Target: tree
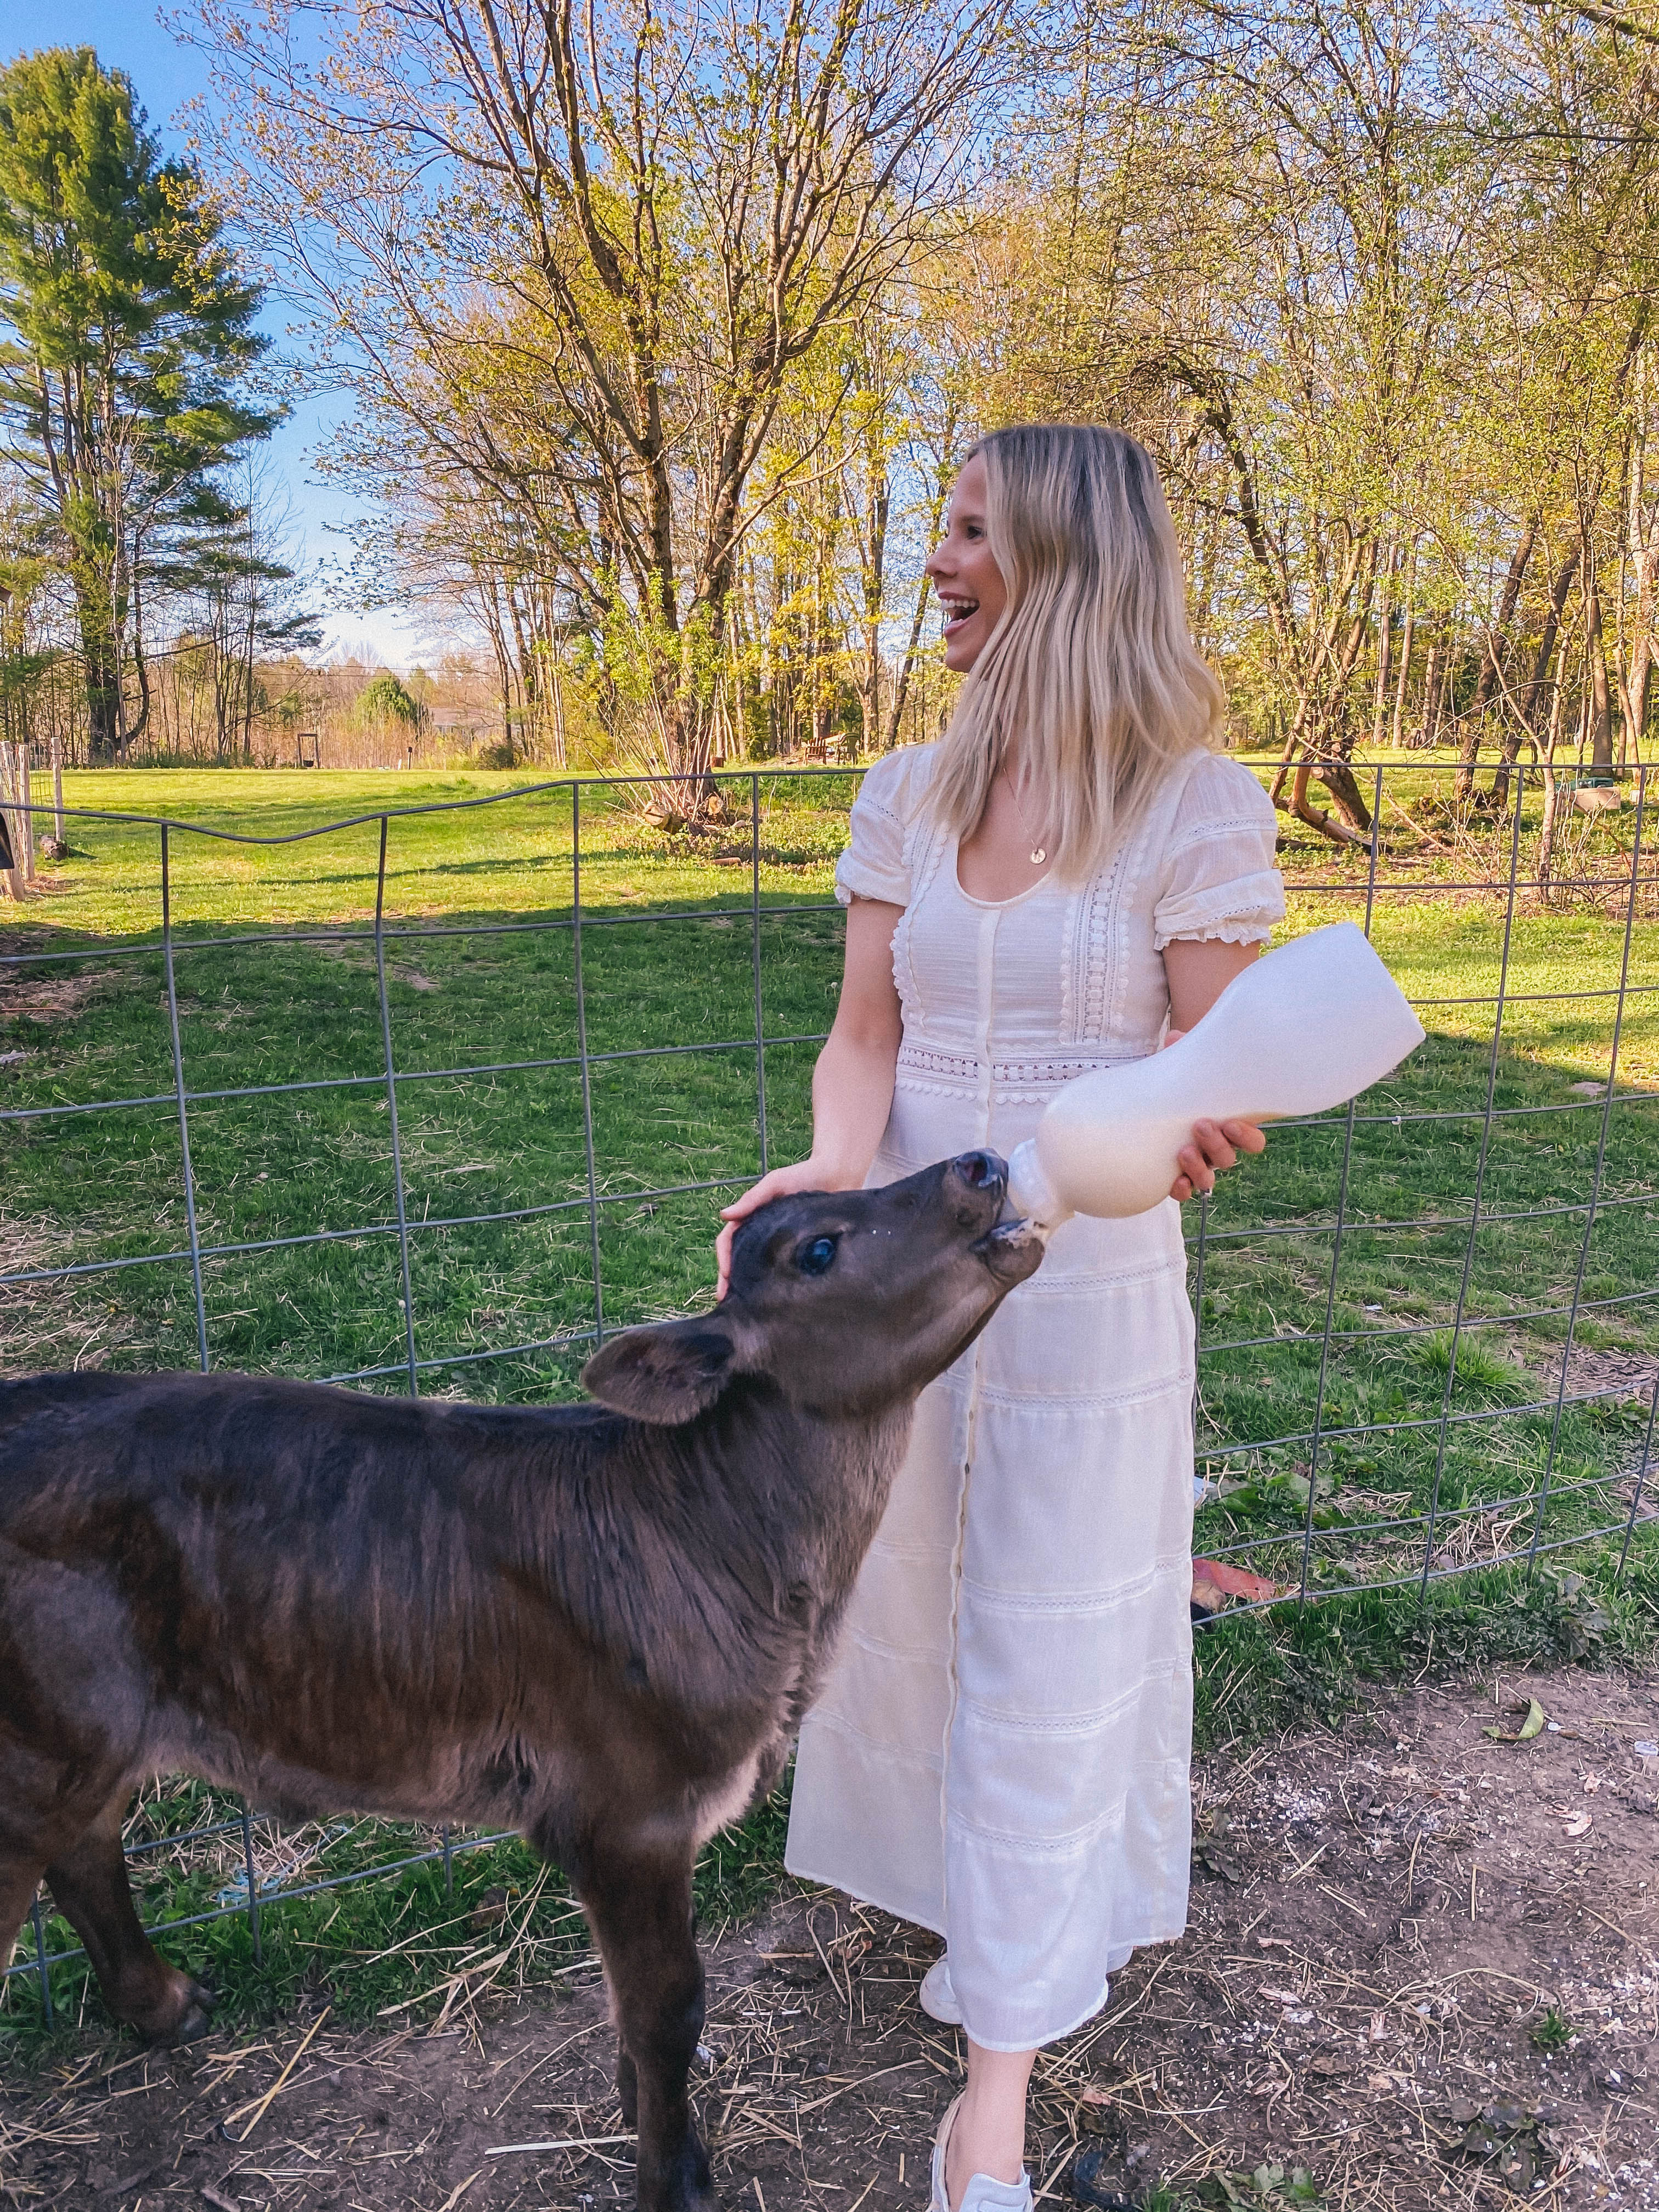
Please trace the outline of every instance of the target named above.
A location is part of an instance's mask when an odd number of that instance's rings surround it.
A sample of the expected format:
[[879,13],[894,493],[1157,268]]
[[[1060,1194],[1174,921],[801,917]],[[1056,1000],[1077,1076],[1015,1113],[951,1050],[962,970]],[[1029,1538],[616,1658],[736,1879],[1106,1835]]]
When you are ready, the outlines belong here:
[[[512,353],[516,372],[536,387],[550,498],[568,520],[572,589],[602,610],[603,634],[631,665],[649,672],[649,702],[677,773],[706,776],[729,601],[752,511],[744,497],[786,394],[809,355],[877,294],[957,191],[971,102],[1000,59],[1003,0],[981,0],[945,22],[921,0],[766,0],[750,9],[708,9],[694,0],[616,0],[583,11],[565,0],[419,0],[356,15],[274,0],[256,32],[240,7],[207,0],[216,52],[240,94],[258,161],[240,195],[349,342],[358,386],[384,407],[407,409],[409,360],[457,388],[476,380],[479,346]],[[480,328],[478,301],[501,302],[493,326]]]
[[221,219],[191,166],[162,156],[122,73],[105,70],[90,47],[38,52],[0,70],[0,322],[11,334],[0,349],[0,451],[21,480],[73,588],[94,760],[113,760],[143,727],[149,711],[142,619],[146,577],[179,538],[233,520],[215,476],[246,441],[266,434],[276,419],[248,404],[241,384],[264,343],[252,328],[261,295],[239,276],[221,237]]
[[412,730],[418,727],[423,717],[422,707],[394,672],[383,669],[376,673],[358,697],[355,710],[357,719],[365,725],[395,723]]
[[185,621],[170,648],[179,705],[189,702],[193,738],[200,705],[208,708],[216,756],[222,761],[251,756],[254,717],[268,704],[258,673],[259,657],[316,649],[323,635],[317,616],[301,603],[297,572],[280,556],[279,529],[251,471],[244,501],[211,527],[180,538],[156,568],[155,581]]

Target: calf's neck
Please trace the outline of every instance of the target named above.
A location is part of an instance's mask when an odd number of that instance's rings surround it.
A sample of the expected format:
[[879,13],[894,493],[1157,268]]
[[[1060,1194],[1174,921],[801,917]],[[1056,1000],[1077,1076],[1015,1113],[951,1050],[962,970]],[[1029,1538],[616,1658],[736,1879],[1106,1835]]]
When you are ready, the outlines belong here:
[[122,1857],[120,1826],[131,1790],[156,1771],[188,1771],[298,1817],[349,1809],[407,1819],[513,1826],[564,1869],[590,1920],[612,1991],[623,2109],[638,2129],[638,2201],[647,2212],[707,2212],[716,2202],[688,2104],[687,2072],[702,2019],[702,1975],[692,1934],[691,1869],[698,1846],[772,1784],[831,1655],[838,1620],[884,1507],[920,1391],[967,1346],[1043,1249],[1024,1224],[999,1226],[1006,1171],[995,1154],[970,1152],[878,1190],[795,1195],[757,1211],[736,1238],[730,1294],[711,1315],[617,1335],[586,1365],[592,1403],[513,1409],[384,1397],[241,1375],[50,1375],[0,1384],[0,1956],[43,1876],[84,1944],[112,2011],[155,2039],[186,2039],[208,2025],[210,1995],[150,1948],[135,1915]]

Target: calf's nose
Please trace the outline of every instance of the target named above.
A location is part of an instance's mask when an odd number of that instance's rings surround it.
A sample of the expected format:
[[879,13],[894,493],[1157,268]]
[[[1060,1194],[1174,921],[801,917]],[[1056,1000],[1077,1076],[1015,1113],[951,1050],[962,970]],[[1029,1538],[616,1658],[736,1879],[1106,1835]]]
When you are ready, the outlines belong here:
[[996,1152],[987,1150],[975,1150],[956,1157],[950,1164],[952,1172],[970,1188],[986,1195],[1000,1198],[1006,1189],[1008,1170],[1006,1163]]

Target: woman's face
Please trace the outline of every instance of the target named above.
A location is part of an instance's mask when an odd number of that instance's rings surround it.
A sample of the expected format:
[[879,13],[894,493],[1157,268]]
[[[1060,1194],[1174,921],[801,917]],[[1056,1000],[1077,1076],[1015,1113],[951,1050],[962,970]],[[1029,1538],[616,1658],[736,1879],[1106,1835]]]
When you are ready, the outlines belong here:
[[976,454],[963,465],[950,500],[945,534],[925,568],[933,580],[945,618],[943,633],[947,668],[958,673],[971,671],[1006,605],[1007,587],[989,547],[986,520],[988,483],[983,460]]

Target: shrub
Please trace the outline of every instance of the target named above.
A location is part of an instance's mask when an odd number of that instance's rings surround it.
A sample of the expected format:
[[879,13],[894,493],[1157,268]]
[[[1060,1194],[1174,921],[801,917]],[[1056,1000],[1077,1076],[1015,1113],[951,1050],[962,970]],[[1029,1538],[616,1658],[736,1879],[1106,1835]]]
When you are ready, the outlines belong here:
[[362,726],[399,723],[414,729],[424,720],[422,709],[393,671],[381,670],[374,675],[354,703],[353,716]]

